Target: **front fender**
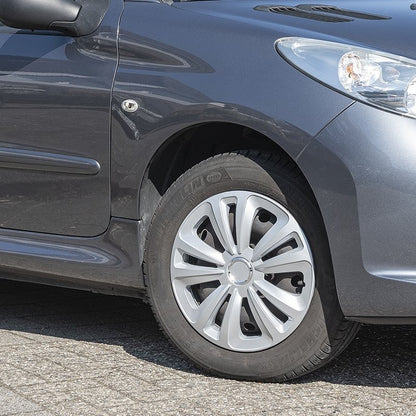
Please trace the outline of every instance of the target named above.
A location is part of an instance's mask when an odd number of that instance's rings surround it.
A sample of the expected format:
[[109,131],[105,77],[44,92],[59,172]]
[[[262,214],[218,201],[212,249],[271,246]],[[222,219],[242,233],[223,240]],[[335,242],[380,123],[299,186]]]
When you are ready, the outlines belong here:
[[[120,60],[114,86],[112,106],[113,121],[112,134],[112,215],[127,218],[138,219],[138,191],[148,165],[159,148],[175,134],[197,124],[218,121],[243,125],[261,133],[275,142],[294,159],[321,129],[353,101],[312,80],[293,68],[275,52],[274,43],[277,38],[289,35],[279,25],[263,27],[257,24],[249,25],[230,20],[183,10],[164,4],[140,2],[126,2],[120,29],[119,42]],[[138,110],[133,113],[127,113],[121,109],[121,103],[127,99],[134,99],[138,104]]]

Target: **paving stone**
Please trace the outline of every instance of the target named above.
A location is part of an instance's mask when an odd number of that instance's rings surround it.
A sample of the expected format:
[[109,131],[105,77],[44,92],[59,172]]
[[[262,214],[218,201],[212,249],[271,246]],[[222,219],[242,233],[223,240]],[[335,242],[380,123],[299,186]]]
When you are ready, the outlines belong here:
[[389,409],[382,409],[378,410],[378,414],[382,416],[414,416],[415,414],[415,405],[411,406],[405,406],[393,407]]
[[40,410],[42,410],[39,406],[8,389],[0,386],[0,415],[7,415],[13,413],[21,413],[34,412]]
[[69,401],[61,402],[58,404],[52,404],[49,409],[53,414],[61,416],[109,416],[110,414],[106,412],[97,405],[91,405],[81,400],[71,400]]
[[100,403],[100,408],[106,409],[123,406],[124,408],[128,408],[134,405],[135,401],[128,397],[124,393],[120,393],[115,390],[103,385],[103,386],[85,389],[77,392],[81,399],[93,405]]
[[36,385],[44,382],[44,379],[41,377],[28,371],[17,368],[10,364],[6,363],[0,363],[0,383],[9,387],[16,387],[24,385]]
[[22,343],[26,343],[31,342],[33,341],[25,337],[19,336],[20,335],[9,331],[2,329],[4,330],[0,330],[0,346],[15,345]]
[[140,374],[136,377],[120,371],[108,376],[101,381],[103,385],[124,394],[137,402],[154,400],[156,395],[159,396],[160,390],[155,385],[140,378]]

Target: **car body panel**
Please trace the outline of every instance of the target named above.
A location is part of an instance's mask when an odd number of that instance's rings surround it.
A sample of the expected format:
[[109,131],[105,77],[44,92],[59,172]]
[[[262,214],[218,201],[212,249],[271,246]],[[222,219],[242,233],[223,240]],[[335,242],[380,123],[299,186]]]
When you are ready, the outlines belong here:
[[114,0],[99,30],[93,35],[81,38],[71,38],[52,31],[35,31],[21,30],[0,26],[0,149],[1,182],[0,226],[6,228],[57,234],[83,236],[98,235],[107,229],[110,219],[110,200],[109,185],[110,163],[110,122],[109,111],[112,84],[117,62],[116,47],[117,26],[123,5],[122,0]]

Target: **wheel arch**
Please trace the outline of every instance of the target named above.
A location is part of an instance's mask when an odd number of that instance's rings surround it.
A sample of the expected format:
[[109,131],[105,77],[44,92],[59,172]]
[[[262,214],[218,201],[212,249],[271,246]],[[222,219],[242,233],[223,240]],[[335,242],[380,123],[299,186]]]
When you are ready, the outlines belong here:
[[[140,242],[140,263],[143,259],[146,238],[150,223],[157,207],[162,197],[169,187],[187,170],[198,163],[210,157],[223,153],[246,150],[251,150],[279,154],[301,177],[307,190],[313,198],[322,218],[322,214],[314,193],[306,177],[296,162],[296,156],[300,153],[304,146],[300,147],[298,142],[292,146],[281,146],[287,138],[292,136],[293,132],[282,137],[278,133],[273,139],[260,131],[239,123],[216,121],[195,124],[187,127],[172,135],[158,148],[149,162],[142,180],[139,192]],[[305,138],[299,141],[305,142]],[[321,222],[325,228],[324,221]]]

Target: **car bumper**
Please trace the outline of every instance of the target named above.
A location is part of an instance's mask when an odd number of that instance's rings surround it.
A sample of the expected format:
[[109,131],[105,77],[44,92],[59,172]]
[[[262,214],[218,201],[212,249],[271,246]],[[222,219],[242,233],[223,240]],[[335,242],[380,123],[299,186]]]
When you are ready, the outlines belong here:
[[416,317],[416,120],[379,110],[360,103],[354,103],[327,126],[298,157],[298,162],[313,189],[322,213],[328,236],[341,308],[347,317]]

